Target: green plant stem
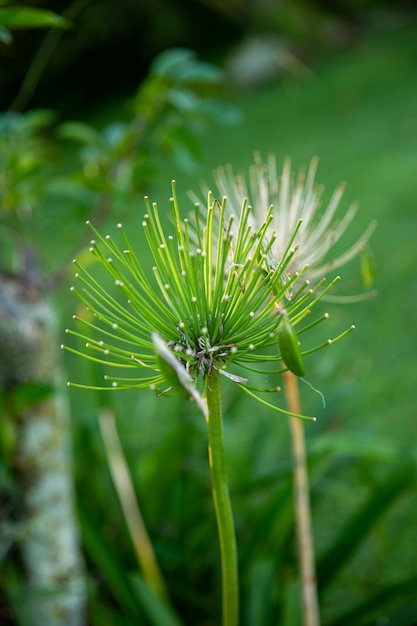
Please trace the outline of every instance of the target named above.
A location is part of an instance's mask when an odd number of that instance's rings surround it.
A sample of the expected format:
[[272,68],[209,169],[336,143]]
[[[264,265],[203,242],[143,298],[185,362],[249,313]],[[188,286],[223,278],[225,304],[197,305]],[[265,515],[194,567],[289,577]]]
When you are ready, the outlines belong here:
[[[303,613],[303,626],[320,626],[320,619],[316,579],[314,550],[309,492],[308,474],[304,428],[303,420],[290,416],[289,420],[293,458],[294,502],[297,530],[297,539]],[[285,390],[288,408],[293,413],[300,413],[301,409],[299,397],[297,377],[289,371],[284,373]]]
[[228,487],[226,461],[223,438],[222,416],[220,382],[220,374],[213,368],[206,381],[206,387],[208,439],[208,450],[211,475],[213,496],[218,530],[221,561],[222,578],[223,626],[237,626],[239,618],[239,596],[236,543],[233,516]]

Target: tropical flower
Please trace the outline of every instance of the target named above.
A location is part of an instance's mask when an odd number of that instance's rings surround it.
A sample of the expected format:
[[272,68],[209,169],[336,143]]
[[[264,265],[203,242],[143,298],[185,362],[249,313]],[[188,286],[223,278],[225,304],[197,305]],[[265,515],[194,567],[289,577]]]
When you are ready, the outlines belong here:
[[[203,218],[197,205],[193,219],[195,229],[192,237],[189,218],[181,219],[174,184],[173,195],[170,201],[172,218],[171,235],[165,233],[156,204],[145,198],[147,211],[142,223],[153,264],[152,271],[146,272],[140,257],[135,253],[122,224],[118,225],[121,246],[109,235],[104,237],[89,223],[95,235],[89,250],[113,279],[113,289],[74,260],[78,270],[75,276],[80,287],[71,289],[90,311],[90,316],[73,316],[86,330],[82,332],[67,329],[67,333],[85,342],[86,351],[63,345],[66,350],[111,368],[102,387],[109,389],[150,388],[162,394],[177,386],[192,396],[198,380],[205,381],[214,370],[230,378],[251,394],[248,380],[228,370],[232,366],[239,366],[252,371],[254,364],[283,360],[275,350],[282,325],[302,326],[313,305],[334,285],[335,280],[322,290],[323,280],[306,292],[303,279],[298,290],[297,285],[304,271],[290,276],[287,270],[296,251],[288,245],[281,259],[265,272],[265,265],[271,245],[264,242],[273,217],[271,210],[266,211],[263,221],[254,230],[250,223],[254,221],[250,206],[244,200],[237,216],[228,214],[226,197],[220,205],[209,193],[207,210]],[[327,316],[323,316],[298,330],[298,334],[313,327]],[[289,289],[293,290],[292,302],[286,302],[285,295]],[[75,386],[92,388],[86,384],[70,383]],[[285,361],[280,371],[286,370]],[[349,329],[335,339],[345,335]]]
[[278,173],[275,156],[269,155],[267,162],[263,163],[259,154],[255,154],[255,160],[249,171],[248,177],[235,174],[232,166],[219,167],[214,173],[214,179],[220,194],[227,197],[229,214],[238,215],[244,197],[253,208],[250,217],[250,224],[256,230],[273,208],[272,217],[265,236],[267,241],[274,239],[274,243],[270,246],[268,258],[269,266],[273,269],[287,251],[289,242],[297,249],[297,253],[292,256],[283,275],[285,280],[303,270],[304,276],[307,280],[315,280],[344,265],[365,249],[369,239],[377,224],[373,220],[361,237],[341,255],[329,260],[327,255],[345,232],[357,212],[357,204],[352,204],[340,220],[334,219],[346,186],[342,182],[335,190],[327,206],[322,210],[321,203],[324,187],[315,182],[318,159],[313,157],[306,173],[302,168],[296,175],[291,168],[291,159],[285,159],[281,175]]

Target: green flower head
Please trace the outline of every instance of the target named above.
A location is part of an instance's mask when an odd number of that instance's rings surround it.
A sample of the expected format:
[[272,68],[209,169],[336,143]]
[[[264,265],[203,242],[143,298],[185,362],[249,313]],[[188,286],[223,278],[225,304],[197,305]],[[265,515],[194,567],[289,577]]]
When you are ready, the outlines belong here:
[[[78,269],[76,276],[79,287],[72,289],[92,314],[91,320],[74,316],[86,329],[85,334],[72,329],[65,332],[85,341],[86,352],[63,345],[66,350],[110,367],[102,387],[111,389],[150,388],[162,394],[174,386],[173,379],[177,379],[190,395],[198,380],[205,381],[215,369],[247,390],[251,388],[246,378],[229,371],[234,365],[253,371],[253,364],[283,360],[276,348],[283,319],[293,325],[301,325],[313,306],[332,286],[322,289],[323,281],[306,291],[302,271],[289,277],[286,270],[296,251],[290,246],[298,228],[292,234],[282,257],[273,269],[266,270],[266,261],[271,243],[265,247],[265,236],[273,217],[271,209],[255,230],[252,225],[251,209],[244,200],[238,216],[227,214],[227,198],[220,203],[209,193],[207,208],[202,216],[197,205],[193,215],[183,220],[180,215],[174,182],[170,201],[172,221],[169,235],[162,226],[157,206],[145,198],[147,211],[142,223],[153,264],[152,270],[147,272],[131,245],[122,224],[118,225],[120,245],[109,235],[103,237],[89,224],[95,234],[89,250],[111,276],[118,292],[114,294],[85,268],[74,261]],[[327,316],[323,316],[297,332],[309,329]],[[286,294],[291,287],[293,294],[291,302],[286,302]],[[92,388],[88,385],[70,383],[76,386]]]

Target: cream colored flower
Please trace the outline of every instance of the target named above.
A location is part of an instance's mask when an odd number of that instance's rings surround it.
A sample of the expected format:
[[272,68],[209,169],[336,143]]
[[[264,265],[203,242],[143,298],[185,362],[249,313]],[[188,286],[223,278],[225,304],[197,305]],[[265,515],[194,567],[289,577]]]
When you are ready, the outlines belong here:
[[257,153],[254,164],[250,167],[248,177],[235,174],[232,166],[219,167],[213,175],[219,193],[228,199],[228,210],[231,214],[239,215],[243,199],[247,198],[252,208],[251,219],[254,230],[263,223],[268,212],[273,204],[272,218],[267,234],[268,243],[273,242],[269,247],[268,262],[271,268],[279,264],[288,251],[288,246],[296,249],[286,268],[286,274],[291,277],[304,270],[304,277],[309,280],[318,279],[347,263],[364,250],[377,222],[372,221],[361,237],[341,254],[332,258],[329,253],[345,232],[355,215],[358,207],[353,203],[339,220],[336,215],[345,187],[344,183],[339,184],[325,208],[321,205],[324,187],[315,182],[318,159],[314,156],[307,171],[300,169],[296,174],[291,167],[291,159],[285,158],[281,174],[278,173],[275,156],[271,154],[265,164]]

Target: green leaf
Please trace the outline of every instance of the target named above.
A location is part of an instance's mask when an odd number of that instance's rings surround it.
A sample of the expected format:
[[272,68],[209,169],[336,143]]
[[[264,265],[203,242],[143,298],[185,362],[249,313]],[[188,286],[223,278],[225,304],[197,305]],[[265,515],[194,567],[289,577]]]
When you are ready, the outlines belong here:
[[8,111],[0,114],[0,135],[6,135],[10,133],[17,137],[23,136],[28,138],[33,135],[35,140],[41,141],[41,137],[36,137],[36,133],[42,130],[53,123],[56,116],[55,112],[48,109],[35,109],[26,113],[17,113],[12,111]]
[[22,384],[13,391],[12,396],[12,402],[14,410],[18,412],[27,407],[39,403],[43,401],[54,392],[54,387],[49,384],[38,382],[34,382],[32,383],[28,383]]
[[272,601],[276,575],[276,566],[272,559],[257,560],[251,565],[249,577],[248,602],[247,612],[249,624],[268,624],[272,623],[271,618],[274,614],[274,609]]
[[201,157],[200,150],[200,146],[193,133],[185,127],[174,127],[166,130],[162,140],[165,147],[173,156],[178,166],[191,175],[198,173],[199,167],[199,162]]
[[416,624],[417,616],[417,602],[414,602],[408,606],[402,607],[389,616],[389,622],[388,622],[390,626],[408,626]]
[[102,141],[100,133],[93,127],[86,123],[74,121],[62,123],[58,128],[57,133],[59,138],[76,141],[82,144],[93,145],[100,145]]
[[129,577],[129,578],[133,591],[136,592],[138,599],[149,621],[150,626],[181,626],[181,622],[175,614],[170,606],[149,587],[137,573]]
[[[399,583],[381,588],[376,594],[355,606],[351,608],[345,613],[331,622],[331,626],[350,626],[360,621],[363,623],[364,617],[374,615],[374,611],[382,612],[384,606],[392,606],[393,602],[401,603],[402,608],[416,611],[416,606],[414,603],[406,608],[405,603],[410,600],[414,599],[417,586],[417,575]],[[409,622],[404,622],[404,626],[408,626],[413,621],[411,618]],[[389,614],[389,625],[395,622],[391,621],[392,615]],[[412,615],[415,621],[417,614]]]
[[291,581],[286,584],[284,591],[283,615],[281,623],[281,626],[301,626],[300,588],[300,585],[298,581]]
[[196,83],[207,84],[220,84],[224,79],[224,74],[221,69],[211,64],[195,61],[192,65],[190,64],[184,68],[181,74],[181,82],[189,84],[191,83],[196,84]]
[[113,147],[115,146],[119,146],[122,142],[126,141],[126,137],[128,133],[129,128],[127,124],[119,121],[115,121],[108,125],[103,129],[103,137],[105,141],[106,145]]
[[197,110],[200,102],[200,98],[196,94],[190,90],[186,89],[170,89],[167,97],[167,101],[177,109],[183,112],[192,112]]
[[48,27],[53,27],[68,28],[71,24],[62,17],[48,10],[43,9],[20,7],[16,7],[14,8],[6,8],[0,9],[0,26],[4,26],[11,29],[41,28]]
[[2,586],[4,589],[6,601],[10,611],[13,615],[14,623],[19,626],[28,626],[28,594],[28,590],[22,581],[22,579],[17,570],[15,563],[10,559],[6,559],[2,568]]
[[278,334],[278,345],[283,361],[287,368],[297,376],[301,377],[305,375],[305,370],[301,354],[300,346],[298,340],[297,335],[290,322],[286,310],[281,310],[281,325]]
[[173,48],[165,51],[158,55],[151,65],[150,68],[150,74],[152,75],[164,77],[176,77],[181,74],[181,68],[188,67],[195,62],[195,55],[191,50],[184,48]]
[[318,560],[317,569],[320,592],[324,590],[333,580],[343,566],[353,555],[356,550],[365,539],[374,525],[394,502],[402,494],[414,483],[416,476],[416,462],[404,459],[393,471],[390,477],[377,485],[373,494],[357,512],[347,522],[334,542],[326,553]]
[[11,44],[13,39],[11,34],[9,30],[1,26],[0,27],[0,42],[6,45],[10,45]]
[[199,61],[196,57],[194,52],[185,48],[175,48],[163,52],[157,57],[151,66],[150,73],[152,75],[171,79],[183,84],[200,84],[211,85],[221,83],[224,79],[224,74],[221,69],[212,64]]
[[2,454],[3,458],[8,460],[15,451],[18,439],[17,426],[16,420],[13,420],[11,416],[3,412],[3,413],[0,419],[0,450]]
[[361,256],[361,268],[362,280],[364,287],[369,288],[374,283],[376,272],[376,261],[374,256],[372,252],[368,246]]
[[372,462],[379,461],[391,463],[395,461],[397,457],[397,450],[394,442],[377,437],[373,434],[370,436],[358,438],[356,433],[347,433],[342,437],[337,433],[322,433],[320,437],[311,442],[310,450],[312,454],[325,455],[329,458],[334,455],[354,457],[358,460],[363,459]]
[[222,124],[226,126],[234,126],[243,122],[243,117],[242,112],[235,106],[226,102],[223,100],[211,98],[201,99],[199,106],[199,113],[200,113],[210,118],[218,124]]
[[131,590],[126,583],[126,579],[122,564],[118,562],[113,553],[109,548],[109,545],[100,538],[100,533],[97,532],[97,522],[89,518],[86,510],[83,510],[81,518],[81,523],[83,539],[89,556],[96,565],[101,577],[105,580],[114,598],[127,613],[136,617],[140,611],[135,598],[132,594]]
[[[241,551],[240,556],[242,562],[251,562],[256,559],[256,555],[261,551],[263,546],[270,536],[273,543],[280,544],[286,541],[288,537],[292,535],[294,524],[294,518],[292,505],[293,499],[293,494],[289,471],[279,476],[278,479],[282,481],[280,487],[276,488],[272,496],[270,496],[261,504],[257,504],[257,516],[256,523],[253,527],[248,541]],[[262,490],[253,489],[250,485],[246,485],[247,493],[256,498]],[[275,473],[272,482],[277,480],[277,476]]]
[[22,114],[22,124],[27,131],[28,129],[31,133],[35,133],[37,131],[41,131],[47,127],[53,124],[56,118],[56,112],[52,110],[48,109],[35,109]]
[[96,198],[96,194],[84,184],[76,181],[73,181],[64,177],[58,177],[58,176],[50,179],[45,186],[45,192],[51,197],[58,199],[64,199],[66,201],[82,207],[89,208],[94,204]]

